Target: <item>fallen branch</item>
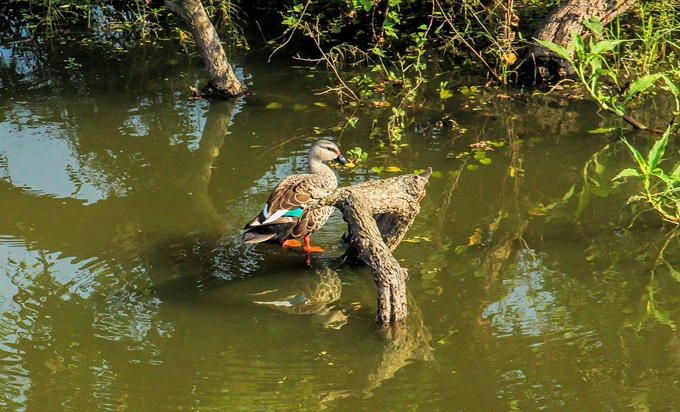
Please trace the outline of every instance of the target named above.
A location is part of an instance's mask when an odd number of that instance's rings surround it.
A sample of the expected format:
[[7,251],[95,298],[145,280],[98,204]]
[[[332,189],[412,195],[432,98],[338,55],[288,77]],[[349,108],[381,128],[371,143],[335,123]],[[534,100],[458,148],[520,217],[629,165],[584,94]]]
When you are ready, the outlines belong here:
[[313,198],[319,202],[312,207],[328,206],[332,205],[341,210],[349,232],[345,238],[349,245],[349,249],[346,253],[346,257],[354,257],[371,267],[373,277],[378,289],[378,304],[377,323],[382,327],[404,319],[408,313],[405,282],[407,270],[401,267],[391,253],[401,241],[420,210],[419,204],[425,193],[424,187],[433,171],[429,168],[420,175],[410,174],[387,179],[375,180],[337,189],[331,192],[321,190],[313,194]]

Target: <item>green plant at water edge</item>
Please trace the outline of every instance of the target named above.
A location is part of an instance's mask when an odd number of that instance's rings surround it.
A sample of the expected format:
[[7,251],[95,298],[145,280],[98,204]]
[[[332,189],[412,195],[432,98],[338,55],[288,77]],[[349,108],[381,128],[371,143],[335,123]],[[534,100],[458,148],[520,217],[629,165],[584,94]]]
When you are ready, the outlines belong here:
[[350,150],[346,151],[346,156],[349,161],[354,164],[361,162],[364,162],[368,157],[368,153],[364,151],[363,150],[362,148],[357,146]]
[[632,177],[640,180],[643,186],[642,193],[631,197],[628,202],[644,201],[665,220],[676,225],[680,225],[680,164],[676,164],[668,174],[660,165],[663,158],[672,128],[670,125],[661,139],[655,142],[645,157],[624,138],[624,141],[639,167],[623,169],[613,180]]
[[619,71],[623,68],[610,65],[609,60],[617,61],[618,47],[622,44],[631,41],[619,39],[603,39],[595,42],[594,37],[603,33],[602,25],[596,19],[584,23],[593,33],[586,42],[581,34],[576,31],[572,31],[572,41],[566,48],[554,43],[540,40],[535,40],[540,44],[571,64],[578,79],[590,97],[603,109],[619,117],[637,129],[648,130],[661,133],[661,130],[649,128],[626,113],[626,108],[631,101],[647,91],[659,80],[663,81],[663,87],[673,95],[676,105],[676,112],[680,112],[680,91],[666,72],[651,73],[640,76],[627,87],[620,87]]

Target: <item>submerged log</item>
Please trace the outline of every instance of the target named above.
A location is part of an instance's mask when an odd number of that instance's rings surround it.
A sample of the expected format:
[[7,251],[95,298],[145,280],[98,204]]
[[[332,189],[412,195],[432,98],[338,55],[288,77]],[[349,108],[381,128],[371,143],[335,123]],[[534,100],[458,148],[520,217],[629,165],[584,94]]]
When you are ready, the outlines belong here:
[[[535,39],[552,42],[565,47],[571,42],[571,34],[573,30],[583,35],[584,27],[583,22],[592,18],[598,18],[603,25],[609,23],[618,15],[625,12],[633,4],[635,0],[567,0],[559,5],[546,17],[533,35]],[[572,73],[572,68],[568,62],[535,42],[528,47],[525,60],[520,69],[522,80],[526,82],[535,83],[562,79]]]
[[208,83],[199,94],[202,96],[233,97],[243,94],[246,89],[239,81],[229,63],[217,32],[209,18],[200,0],[165,0],[166,7],[180,17],[189,28],[195,41],[204,63],[209,79]]
[[313,194],[313,198],[319,202],[314,207],[332,205],[341,210],[349,232],[345,238],[349,245],[349,249],[345,256],[355,257],[370,267],[378,289],[378,305],[377,322],[381,327],[404,319],[408,313],[405,280],[407,276],[407,270],[402,268],[391,253],[401,241],[420,210],[419,204],[425,194],[424,187],[433,171],[429,168],[420,175],[410,174],[387,179],[371,181],[337,189],[331,192],[321,190]]

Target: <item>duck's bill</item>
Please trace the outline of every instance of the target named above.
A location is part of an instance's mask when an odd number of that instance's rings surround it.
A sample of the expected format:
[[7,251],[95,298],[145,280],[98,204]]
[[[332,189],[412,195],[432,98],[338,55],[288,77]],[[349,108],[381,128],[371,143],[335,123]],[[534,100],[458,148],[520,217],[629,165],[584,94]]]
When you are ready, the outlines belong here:
[[335,160],[344,165],[348,163],[348,161],[341,153]]

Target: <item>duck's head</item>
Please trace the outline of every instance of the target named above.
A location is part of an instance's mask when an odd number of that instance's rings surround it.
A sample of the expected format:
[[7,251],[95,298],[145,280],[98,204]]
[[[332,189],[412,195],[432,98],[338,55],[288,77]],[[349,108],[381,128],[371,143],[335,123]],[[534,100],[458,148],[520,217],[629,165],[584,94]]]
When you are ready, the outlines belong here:
[[316,161],[326,162],[327,161],[335,160],[344,165],[349,161],[344,157],[336,144],[330,141],[326,140],[319,140],[314,144],[310,150],[309,155],[310,163]]

